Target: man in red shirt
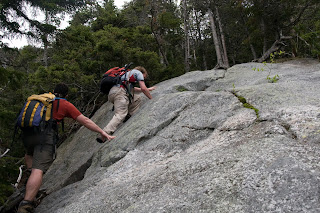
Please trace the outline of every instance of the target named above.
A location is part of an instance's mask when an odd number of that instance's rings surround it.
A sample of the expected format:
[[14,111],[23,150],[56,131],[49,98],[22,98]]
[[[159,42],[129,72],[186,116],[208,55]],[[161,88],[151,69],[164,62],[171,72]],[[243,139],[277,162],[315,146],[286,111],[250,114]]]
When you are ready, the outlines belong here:
[[57,137],[57,123],[66,117],[72,118],[90,130],[101,134],[101,138],[110,140],[114,138],[105,132],[91,120],[85,116],[72,104],[65,99],[68,93],[68,87],[64,84],[57,84],[54,91],[56,98],[53,103],[53,118],[55,121],[52,128],[48,130],[45,134],[39,135],[39,133],[33,130],[23,132],[23,142],[26,149],[25,161],[28,169],[32,168],[30,177],[27,182],[25,195],[18,208],[18,213],[24,213],[33,212],[34,208],[33,202],[39,190],[42,183],[43,174],[48,170],[54,159],[55,151],[55,144]]

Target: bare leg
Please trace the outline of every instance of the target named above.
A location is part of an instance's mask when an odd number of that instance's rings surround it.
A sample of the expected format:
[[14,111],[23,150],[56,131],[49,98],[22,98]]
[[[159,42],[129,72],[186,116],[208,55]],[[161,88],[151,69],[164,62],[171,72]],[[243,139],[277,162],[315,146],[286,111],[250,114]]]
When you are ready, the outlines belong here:
[[25,195],[24,200],[33,201],[35,198],[39,190],[42,183],[43,173],[43,171],[38,169],[32,169],[32,171],[27,183],[26,187],[26,191]]

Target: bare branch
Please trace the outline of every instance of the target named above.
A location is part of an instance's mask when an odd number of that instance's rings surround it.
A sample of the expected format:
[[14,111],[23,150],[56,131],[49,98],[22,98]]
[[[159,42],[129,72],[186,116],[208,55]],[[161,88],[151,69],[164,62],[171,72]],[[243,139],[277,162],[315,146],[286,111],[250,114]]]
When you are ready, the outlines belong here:
[[284,42],[284,40],[292,39],[292,37],[290,36],[282,36],[280,39],[276,40],[270,48],[263,54],[261,58],[258,59],[259,64],[260,63],[266,60],[270,55],[272,53],[279,50],[281,47],[287,45]]
[[310,45],[308,42],[298,35],[297,34],[297,38],[298,38],[304,42],[307,46],[311,46]]

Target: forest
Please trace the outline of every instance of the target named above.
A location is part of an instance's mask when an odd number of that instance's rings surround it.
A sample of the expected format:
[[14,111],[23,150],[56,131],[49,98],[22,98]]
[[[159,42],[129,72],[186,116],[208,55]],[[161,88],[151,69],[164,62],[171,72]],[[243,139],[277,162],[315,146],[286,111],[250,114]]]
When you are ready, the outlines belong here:
[[[121,9],[117,8],[112,0],[97,1],[93,0],[71,0],[67,1],[49,0],[0,0],[0,64],[0,198],[0,207],[14,190],[13,186],[19,174],[19,167],[23,162],[24,150],[18,134],[13,141],[13,135],[16,116],[28,96],[52,91],[56,83],[65,82],[71,90],[68,98],[84,115],[91,117],[100,106],[107,101],[107,97],[99,92],[99,83],[102,76],[108,69],[117,66],[122,66],[130,62],[143,66],[148,70],[149,77],[145,83],[149,86],[194,70],[226,69],[236,64],[248,62],[270,62],[270,56],[288,59],[299,57],[320,58],[320,0],[179,0],[133,0],[126,3]],[[21,48],[11,48],[1,39],[23,36],[41,45],[38,47],[30,45]],[[61,132],[60,143],[79,127],[74,121],[66,120],[65,131]],[[26,8],[42,11],[45,16],[45,21],[41,22],[28,15]],[[58,28],[62,18],[59,14],[72,15],[69,26],[62,30]]]

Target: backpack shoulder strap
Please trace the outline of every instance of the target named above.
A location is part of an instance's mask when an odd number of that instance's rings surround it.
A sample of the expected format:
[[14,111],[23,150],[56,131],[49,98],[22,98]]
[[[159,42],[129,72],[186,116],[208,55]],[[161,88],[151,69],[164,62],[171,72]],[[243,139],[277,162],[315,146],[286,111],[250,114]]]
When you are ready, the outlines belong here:
[[56,111],[58,111],[60,103],[60,101],[61,99],[66,100],[68,99],[57,97],[55,97],[55,100],[57,100],[57,104]]
[[129,83],[130,85],[129,80],[131,72],[131,70],[126,70],[124,74],[125,76],[125,80],[124,84],[122,81],[121,83],[124,87],[129,97],[129,101],[130,103],[132,102],[134,93],[132,95],[130,90],[129,87]]
[[[60,101],[61,99],[66,100],[68,99],[57,97],[55,98],[57,101],[56,111],[60,110],[59,109]],[[64,132],[64,119],[62,119],[61,122],[62,131]]]

